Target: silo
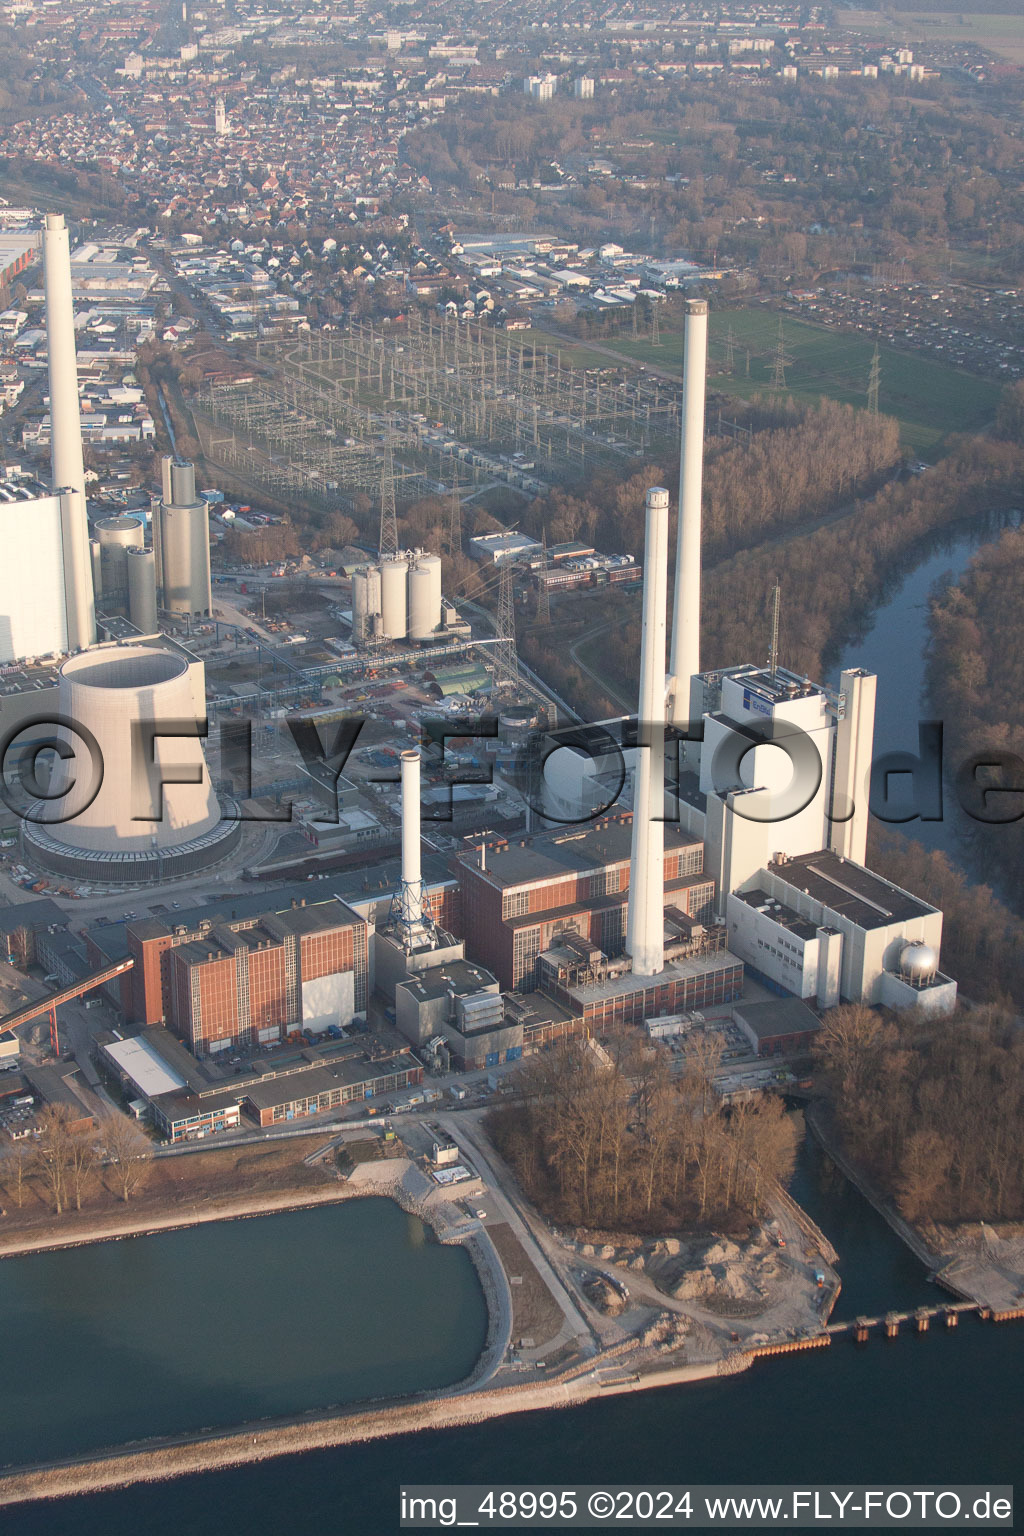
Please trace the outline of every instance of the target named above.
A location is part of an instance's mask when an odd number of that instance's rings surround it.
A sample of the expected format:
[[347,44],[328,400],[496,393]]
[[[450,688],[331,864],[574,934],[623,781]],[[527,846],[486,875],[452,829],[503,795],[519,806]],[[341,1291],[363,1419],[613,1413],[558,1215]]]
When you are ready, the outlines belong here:
[[170,487],[170,500],[165,497],[161,504],[159,537],[155,542],[159,552],[164,608],[172,614],[208,615],[212,605],[208,506],[196,496],[194,466],[186,461],[164,460],[164,485]]
[[126,553],[129,619],[142,635],[150,635],[158,632],[155,568],[155,558],[152,550],[140,549],[129,549]]
[[372,566],[354,573],[352,581],[353,615],[353,636],[357,641],[366,642],[377,632],[381,610],[381,580],[379,568]]
[[408,562],[403,558],[382,561],[380,566],[382,631],[384,638],[397,640],[406,638],[408,628],[407,605]]
[[90,552],[94,593],[95,600],[99,600],[102,594],[101,549],[98,539],[90,539]]
[[432,638],[440,623],[441,613],[441,561],[439,557],[430,554],[420,556],[409,575],[409,639],[423,641]]
[[123,515],[98,520],[93,526],[100,548],[101,584],[108,603],[125,602],[127,597],[127,572],[126,549],[143,547],[144,539],[144,526],[141,518]]

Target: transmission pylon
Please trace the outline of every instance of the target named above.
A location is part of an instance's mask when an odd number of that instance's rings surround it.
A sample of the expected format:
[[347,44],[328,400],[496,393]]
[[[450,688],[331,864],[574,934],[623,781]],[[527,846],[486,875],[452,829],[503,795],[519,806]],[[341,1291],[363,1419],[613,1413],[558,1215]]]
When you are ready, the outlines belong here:
[[772,384],[774,388],[786,389],[786,365],[792,361],[785,353],[783,322],[780,316],[772,373]]
[[517,698],[521,688],[515,633],[514,590],[512,562],[506,559],[501,566],[493,678],[495,695],[506,693]]
[[[542,579],[539,583],[539,593],[537,607],[537,622],[546,626],[550,625],[551,620],[549,587]],[[546,528],[542,532],[542,569],[540,575],[544,575],[548,569],[546,538]]]
[[725,345],[726,350],[725,363],[727,371],[731,374],[733,369],[734,359],[735,338],[730,324],[728,330]]
[[870,370],[867,392],[867,408],[870,414],[877,415],[879,410],[880,362],[879,348],[876,342],[874,349]]
[[398,553],[398,540],[395,492],[393,448],[390,422],[385,435],[381,490],[381,504],[379,546],[380,559],[396,558]]
[[652,322],[651,343],[653,347],[660,347],[661,343],[660,339],[659,318],[656,304],[652,304]]
[[461,493],[457,475],[453,482],[449,514],[448,539],[448,554],[453,558],[462,552]]

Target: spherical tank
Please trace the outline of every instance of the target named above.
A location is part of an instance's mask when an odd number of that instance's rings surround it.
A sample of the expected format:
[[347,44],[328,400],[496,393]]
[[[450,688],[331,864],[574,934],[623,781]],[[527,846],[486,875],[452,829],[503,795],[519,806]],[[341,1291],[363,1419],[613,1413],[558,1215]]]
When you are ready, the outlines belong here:
[[98,520],[93,526],[100,548],[101,580],[102,590],[109,596],[127,591],[127,567],[125,553],[127,548],[143,546],[144,540],[144,527],[141,519],[131,516],[117,516]]
[[382,632],[385,637],[391,639],[405,639],[408,629],[407,602],[408,563],[405,559],[383,560],[380,565]]
[[153,550],[131,549],[126,552],[129,618],[141,635],[150,635],[158,632],[155,565]]
[[900,952],[899,965],[902,975],[912,983],[921,983],[931,979],[938,969],[938,955],[933,947],[921,941],[908,941]]
[[[134,851],[165,851],[213,831],[221,819],[199,735],[187,734],[187,726],[202,712],[203,666],[169,650],[131,644],[94,648],[64,661],[59,673],[59,713],[78,728],[61,730],[73,754],[55,766],[50,788],[67,786],[66,792],[42,804],[30,820],[41,825],[50,840],[69,849],[124,854]],[[162,723],[172,734],[160,736]]]

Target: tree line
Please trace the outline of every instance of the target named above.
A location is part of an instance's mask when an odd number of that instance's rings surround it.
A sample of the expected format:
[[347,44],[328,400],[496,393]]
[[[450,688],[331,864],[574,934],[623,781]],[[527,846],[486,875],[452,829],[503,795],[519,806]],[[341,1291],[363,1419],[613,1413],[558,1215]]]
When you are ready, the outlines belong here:
[[7,1143],[0,1155],[0,1178],[14,1203],[20,1209],[29,1195],[40,1195],[57,1216],[73,1208],[80,1211],[85,1196],[101,1176],[109,1180],[118,1197],[126,1202],[144,1186],[153,1149],[148,1139],[123,1113],[111,1112],[95,1128],[82,1122],[67,1104],[46,1105],[37,1116],[34,1136]]
[[529,1197],[549,1218],[577,1226],[656,1233],[691,1226],[735,1224],[763,1213],[776,1182],[789,1178],[796,1139],[780,1099],[767,1095],[724,1109],[711,1087],[722,1049],[718,1038],[697,1036],[681,1076],[670,1076],[664,1054],[646,1047],[634,1031],[611,1040],[608,1052],[595,1050],[590,1042],[568,1041],[531,1058],[517,1076],[514,1100],[491,1111],[488,1133]]
[[997,1009],[979,1009],[930,1020],[905,1016],[887,1019],[874,1010],[855,1003],[827,1012],[816,1046],[819,1068],[830,1086],[834,1117],[846,1151],[896,1200],[909,1221],[1019,1220],[1024,1214],[1024,1036],[1011,1018]]
[[943,720],[947,760],[959,764],[986,754],[1007,754],[1003,766],[977,770],[978,781],[1020,793],[989,793],[978,809],[981,814],[1001,819],[1001,824],[975,825],[972,834],[973,851],[985,864],[988,877],[996,880],[1019,910],[1024,904],[1024,732],[1020,703],[1024,693],[1024,658],[1020,646],[1024,609],[1024,530],[1008,528],[999,540],[978,551],[963,581],[933,593],[929,609],[929,645],[927,679],[930,697]]

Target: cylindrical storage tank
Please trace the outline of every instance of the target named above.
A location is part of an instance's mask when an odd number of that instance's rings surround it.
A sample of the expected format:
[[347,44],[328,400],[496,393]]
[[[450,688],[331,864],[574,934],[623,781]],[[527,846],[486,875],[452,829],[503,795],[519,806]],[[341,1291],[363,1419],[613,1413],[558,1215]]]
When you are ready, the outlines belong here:
[[381,582],[379,570],[374,566],[354,573],[352,580],[353,618],[353,637],[359,641],[369,640],[376,632],[375,619],[379,620],[381,608]]
[[126,515],[100,519],[93,526],[100,548],[100,556],[102,589],[109,602],[127,598],[127,574],[126,549],[142,547],[144,540],[144,525],[140,518]]
[[[69,792],[42,805],[32,821],[42,826],[50,841],[74,849],[122,855],[132,851],[164,851],[213,831],[220,823],[220,809],[209,775],[198,730],[203,706],[203,665],[177,653],[137,644],[95,648],[65,661],[59,672],[59,714],[76,725],[60,731],[74,752],[55,767],[50,793],[62,771]],[[181,734],[184,722],[197,721],[195,736]],[[198,782],[180,783],[191,768]],[[159,734],[162,721],[175,733],[164,737]]]
[[409,639],[421,641],[431,639],[440,624],[441,614],[441,559],[434,555],[423,555],[417,561],[409,574]]
[[90,550],[94,595],[97,600],[102,596],[102,585],[101,548],[98,539],[90,539]]
[[164,608],[172,614],[208,615],[212,605],[209,534],[209,511],[207,505],[196,497],[194,466],[186,461],[171,460],[165,476],[171,483],[172,499],[162,503],[160,510],[160,536],[155,542],[158,546]]
[[143,549],[129,549],[126,553],[129,619],[142,635],[150,635],[158,632],[155,566],[154,551]]
[[404,559],[395,559],[380,562],[382,635],[389,639],[405,639],[408,630],[407,600],[408,562]]

